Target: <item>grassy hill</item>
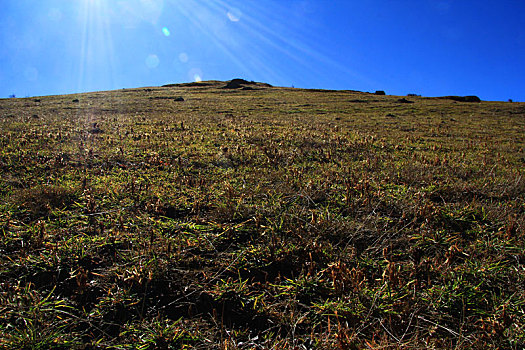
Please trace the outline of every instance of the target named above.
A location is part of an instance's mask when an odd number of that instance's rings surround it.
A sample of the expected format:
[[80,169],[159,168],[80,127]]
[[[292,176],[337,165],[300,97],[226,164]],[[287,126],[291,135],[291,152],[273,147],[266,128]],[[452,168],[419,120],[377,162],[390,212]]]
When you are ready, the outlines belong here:
[[302,90],[241,82],[207,82],[73,95],[0,100],[0,348],[15,349],[77,348],[82,349],[261,349],[268,348],[291,349],[479,348],[522,349],[525,341],[525,103],[482,102],[472,103],[440,98],[385,96],[353,91]]

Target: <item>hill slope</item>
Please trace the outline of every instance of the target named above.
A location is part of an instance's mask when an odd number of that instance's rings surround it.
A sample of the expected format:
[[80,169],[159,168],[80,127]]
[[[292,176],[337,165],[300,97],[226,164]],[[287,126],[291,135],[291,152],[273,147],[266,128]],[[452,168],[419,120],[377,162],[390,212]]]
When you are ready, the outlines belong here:
[[469,103],[437,98],[382,96],[359,92],[290,89],[239,81],[235,83],[209,82],[37,98],[0,100],[0,293],[0,344],[7,348],[183,348],[345,348],[521,348],[525,342],[524,284],[525,242],[525,104],[487,102]]

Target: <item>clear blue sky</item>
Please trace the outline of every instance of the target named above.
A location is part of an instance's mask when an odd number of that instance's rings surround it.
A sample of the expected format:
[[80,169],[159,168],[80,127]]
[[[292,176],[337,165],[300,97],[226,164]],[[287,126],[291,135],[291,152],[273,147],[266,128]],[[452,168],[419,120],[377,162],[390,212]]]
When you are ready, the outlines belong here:
[[0,0],[0,98],[14,94],[19,97],[150,86],[197,80],[227,80],[238,77],[282,86],[369,91],[384,90],[389,94],[404,95],[412,92],[428,96],[451,95],[477,95],[485,100],[505,100],[525,101],[525,0],[418,0],[408,1],[334,0],[16,0]]

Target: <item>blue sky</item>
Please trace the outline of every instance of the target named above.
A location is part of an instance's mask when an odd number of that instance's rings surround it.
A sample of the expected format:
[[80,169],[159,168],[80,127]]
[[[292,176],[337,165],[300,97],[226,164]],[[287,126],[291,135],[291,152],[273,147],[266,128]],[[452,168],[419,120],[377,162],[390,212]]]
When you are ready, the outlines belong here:
[[2,0],[0,4],[0,98],[14,94],[19,97],[129,88],[199,80],[228,80],[237,77],[270,83],[279,86],[369,91],[384,90],[389,94],[402,95],[413,93],[429,96],[452,95],[477,95],[486,100],[505,100],[525,101],[525,1],[420,0],[416,1],[324,0],[22,0]]

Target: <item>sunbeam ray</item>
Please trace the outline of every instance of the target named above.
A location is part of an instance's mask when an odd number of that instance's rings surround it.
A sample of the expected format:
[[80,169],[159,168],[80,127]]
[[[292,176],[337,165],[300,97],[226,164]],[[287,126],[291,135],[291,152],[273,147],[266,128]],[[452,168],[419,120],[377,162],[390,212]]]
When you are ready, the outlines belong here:
[[281,0],[88,0],[54,1],[6,1],[0,12],[0,74],[4,83],[0,90],[4,95],[85,91],[182,82],[197,76],[202,79],[225,80],[237,77],[268,82],[275,85],[336,89],[383,90],[399,94],[414,92],[428,95],[451,94],[479,94],[498,99],[521,99],[524,52],[521,48],[525,41],[521,30],[524,5],[515,2],[495,5],[482,4],[468,5],[474,1],[429,0],[408,5],[395,2],[376,3],[364,1]]
[[116,72],[119,68],[119,62],[115,55],[111,23],[119,22],[126,28],[136,31],[146,27],[129,26],[135,19],[155,27],[164,41],[155,40],[151,45],[140,36],[143,43],[155,48],[144,55],[144,63],[150,72],[166,69],[166,62],[179,62],[173,73],[184,71],[183,64],[187,74],[173,78],[183,80],[187,75],[191,80],[211,78],[219,72],[221,67],[227,65],[234,75],[273,82],[308,85],[308,81],[315,80],[331,71],[340,71],[340,79],[350,79],[364,85],[373,85],[372,81],[348,66],[339,63],[320,50],[319,44],[322,40],[315,23],[299,22],[290,8],[285,5],[275,4],[270,8],[258,3],[243,3],[232,0],[189,1],[171,0],[136,0],[114,3],[102,0],[83,0],[82,16],[83,27],[81,45],[78,89],[82,91],[97,85],[114,86],[116,79]]
[[83,91],[97,89],[98,86],[109,88],[114,86],[117,61],[115,56],[108,5],[104,0],[84,0],[82,10],[82,39],[81,41],[78,86],[79,91]]
[[183,16],[185,16],[188,21],[199,30],[201,34],[210,40],[213,44],[217,46],[223,54],[227,55],[230,60],[243,72],[250,72],[249,67],[243,63],[241,59],[239,59],[228,45],[224,37],[217,34],[217,27],[214,28],[215,23],[213,22],[217,21],[216,14],[210,11],[212,9],[208,3],[208,7],[196,1],[190,4],[185,2],[175,2],[177,8]]

